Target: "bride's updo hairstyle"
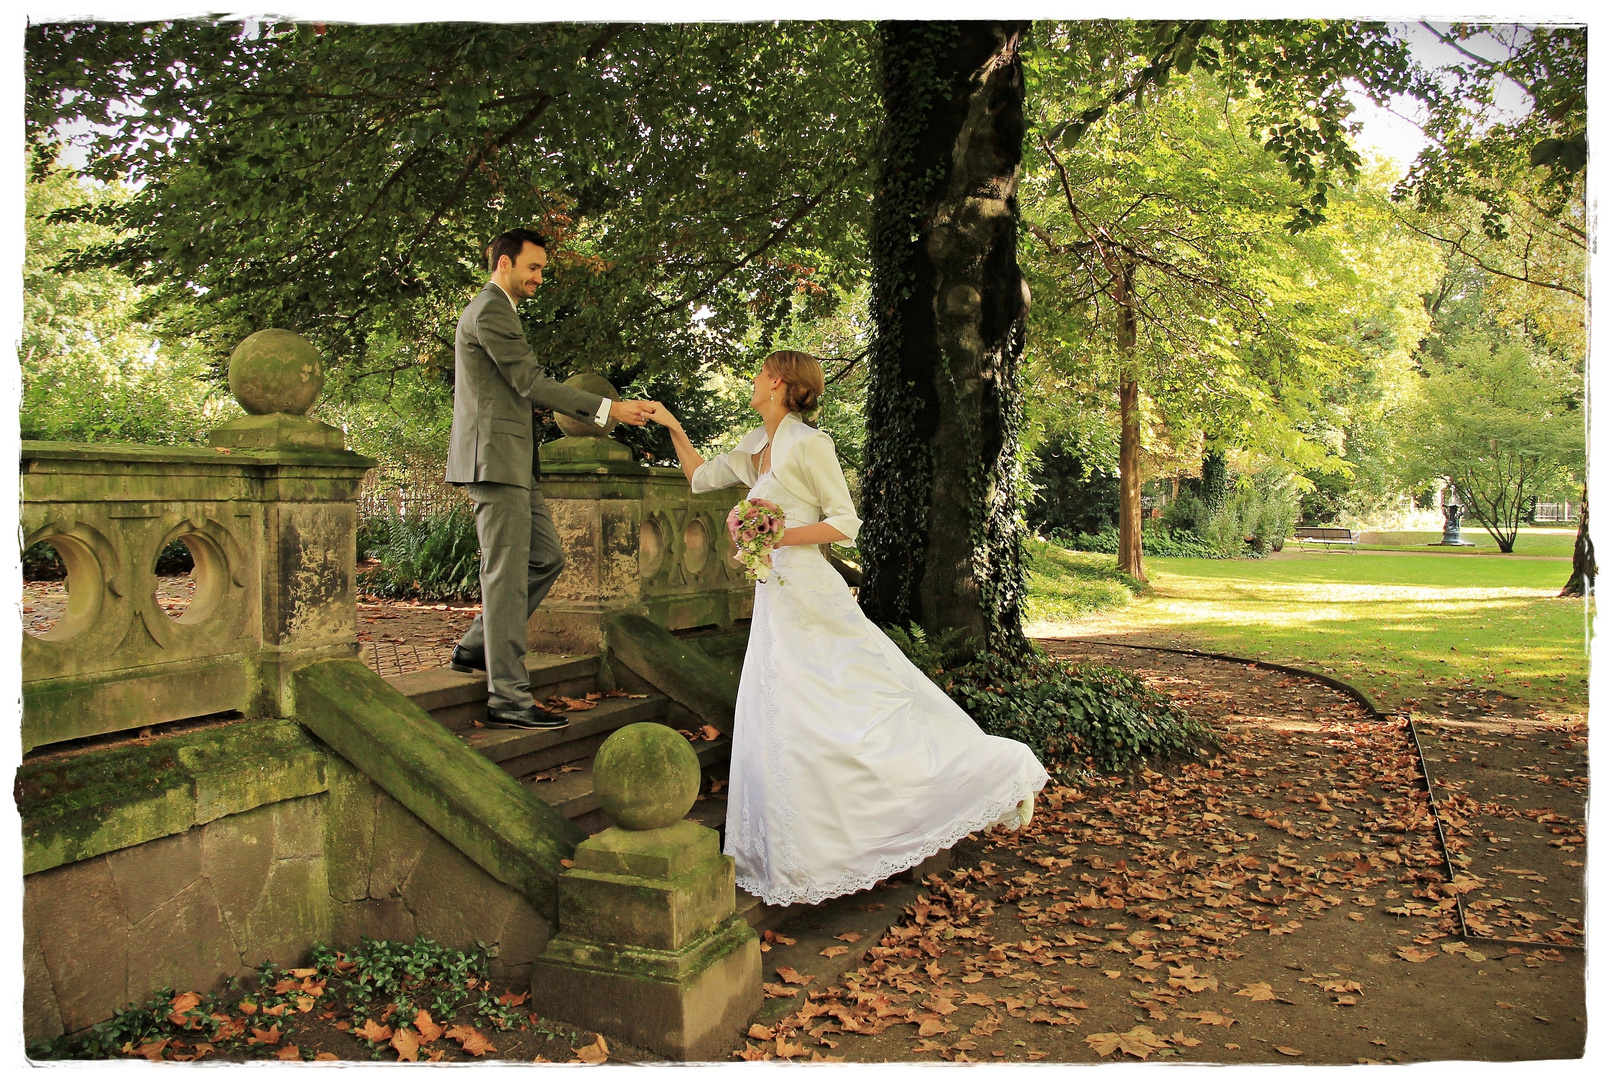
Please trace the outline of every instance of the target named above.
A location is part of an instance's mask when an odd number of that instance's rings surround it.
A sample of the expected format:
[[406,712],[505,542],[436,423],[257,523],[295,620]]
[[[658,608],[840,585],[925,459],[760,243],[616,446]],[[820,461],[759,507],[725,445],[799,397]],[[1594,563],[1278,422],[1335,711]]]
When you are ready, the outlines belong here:
[[816,409],[825,388],[825,380],[823,370],[817,358],[808,353],[784,350],[771,353],[763,363],[763,370],[784,382],[784,402],[789,409],[808,418]]

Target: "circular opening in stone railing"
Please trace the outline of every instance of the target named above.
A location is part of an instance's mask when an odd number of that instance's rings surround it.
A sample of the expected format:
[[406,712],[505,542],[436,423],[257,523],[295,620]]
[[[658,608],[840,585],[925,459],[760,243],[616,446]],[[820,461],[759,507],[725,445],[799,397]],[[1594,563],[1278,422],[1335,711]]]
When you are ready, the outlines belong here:
[[702,572],[709,560],[711,552],[710,534],[706,525],[701,518],[694,518],[685,526],[683,535],[684,545],[684,564],[689,574],[696,575]]
[[664,562],[667,544],[661,523],[655,518],[651,517],[643,521],[640,530],[639,554],[640,576],[645,579],[653,578],[660,570]]
[[159,551],[152,568],[156,579],[155,599],[162,612],[177,623],[188,625],[204,621],[216,606],[228,572],[222,551],[214,541],[200,532],[186,531],[167,540]]
[[57,641],[72,637],[92,625],[99,611],[104,587],[99,561],[90,547],[77,537],[60,533],[48,533],[38,537],[24,549],[22,556],[23,582],[22,615],[24,632],[42,640]]

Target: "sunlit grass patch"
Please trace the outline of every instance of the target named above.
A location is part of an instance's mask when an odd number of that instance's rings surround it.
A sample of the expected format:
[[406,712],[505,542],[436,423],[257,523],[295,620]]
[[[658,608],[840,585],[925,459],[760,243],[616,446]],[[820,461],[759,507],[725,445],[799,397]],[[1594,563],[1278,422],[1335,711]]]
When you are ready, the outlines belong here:
[[1029,587],[1024,616],[1029,623],[1063,622],[1125,607],[1143,588],[1133,577],[1118,571],[1116,556],[1073,551],[1036,539],[1030,539],[1026,545],[1029,574]]
[[[1518,532],[1513,554],[1537,556],[1571,557],[1574,545],[1575,529],[1563,528],[1523,528]],[[1361,537],[1360,547],[1367,550],[1422,549],[1441,540],[1441,531],[1366,531]],[[1441,553],[1498,553],[1497,544],[1485,530],[1467,520],[1462,531],[1462,539],[1474,546],[1466,549],[1442,549]]]
[[1561,564],[1488,556],[1460,560],[1374,554],[1370,556],[1206,563],[1196,560],[1148,560],[1148,573],[1155,595],[1110,616],[1101,629],[1106,634],[1177,632],[1183,643],[1200,648],[1316,668],[1353,682],[1386,707],[1395,707],[1439,688],[1479,686],[1572,711],[1586,707],[1587,679],[1582,602],[1555,597],[1566,576]]

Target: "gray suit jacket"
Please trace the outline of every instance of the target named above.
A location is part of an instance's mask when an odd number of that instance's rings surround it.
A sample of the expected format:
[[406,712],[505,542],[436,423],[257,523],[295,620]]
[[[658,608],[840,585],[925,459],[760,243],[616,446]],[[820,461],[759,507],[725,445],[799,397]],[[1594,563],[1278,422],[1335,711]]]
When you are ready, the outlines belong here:
[[445,477],[448,483],[492,482],[531,488],[537,464],[533,425],[533,403],[593,423],[603,398],[545,376],[527,341],[519,318],[500,287],[489,281],[461,315],[455,335],[455,382],[453,418]]

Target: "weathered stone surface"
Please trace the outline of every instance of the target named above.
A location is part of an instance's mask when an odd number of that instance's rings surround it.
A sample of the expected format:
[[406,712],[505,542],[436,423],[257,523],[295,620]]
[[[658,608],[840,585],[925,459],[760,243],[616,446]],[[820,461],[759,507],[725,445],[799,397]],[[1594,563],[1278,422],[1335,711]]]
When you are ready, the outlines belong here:
[[261,807],[249,812],[218,820],[205,827],[202,840],[203,874],[210,883],[218,906],[236,944],[242,946],[252,938],[245,922],[261,902],[274,858],[273,814],[271,808]]
[[[28,442],[22,444],[23,532],[27,544],[45,540],[73,551],[71,617],[47,635],[23,634],[24,748],[232,709],[251,715],[287,715],[289,670],[324,655],[356,654],[352,590],[356,488],[373,461],[337,448],[296,450],[239,448],[226,455],[210,448],[105,446]],[[172,619],[156,604],[153,564],[166,542],[182,539],[196,556],[196,593],[183,615]],[[286,561],[281,517],[295,522],[298,558]],[[281,630],[294,622],[310,631],[287,636]]]
[[657,978],[632,969],[636,956],[615,951],[579,957],[557,938],[533,966],[531,1007],[538,1013],[633,1042],[679,1060],[725,1060],[762,1001],[759,939],[741,917],[734,915],[715,932],[704,936],[686,951],[697,959],[681,965],[686,974],[679,978]]
[[88,861],[62,867],[24,878],[24,923],[39,945],[54,988],[57,1008],[66,1031],[78,1030],[106,1018],[127,1001],[128,971],[127,934],[128,924],[115,883],[103,856]]
[[604,830],[578,845],[574,859],[574,869],[657,879],[670,879],[720,856],[719,839],[715,831],[684,819],[662,829],[638,831],[615,827]]
[[311,943],[328,939],[330,924],[328,887],[322,859],[282,859],[272,863],[256,902],[250,910],[238,916],[231,914],[230,923],[235,932],[242,961],[250,968],[269,960],[284,966],[295,966],[305,959]]
[[604,633],[614,661],[625,665],[649,683],[723,733],[731,734],[737,697],[737,682],[721,667],[695,646],[683,642],[649,619],[639,615],[620,614],[605,624]]
[[36,936],[25,921],[23,945],[24,971],[23,1008],[24,1037],[27,1044],[56,1038],[65,1031],[48,967]]
[[499,955],[493,965],[495,977],[507,979],[517,984],[529,980],[532,964],[543,951],[552,937],[553,925],[540,915],[528,903],[522,902],[513,906],[500,936]]
[[153,991],[166,986],[178,991],[189,990],[205,993],[222,990],[226,976],[237,973],[242,959],[221,912],[211,883],[203,879],[195,882],[127,930],[129,960],[127,998],[142,1004]]
[[272,804],[274,843],[275,859],[323,859],[326,801],[322,798],[297,798]]
[[594,783],[604,811],[620,828],[635,830],[660,830],[682,820],[697,800],[700,783],[700,768],[696,752],[680,733],[662,724],[645,722],[627,725],[612,733],[601,745],[594,758]]
[[592,941],[676,951],[731,913],[734,902],[734,872],[732,858],[720,855],[685,872],[665,880],[578,870],[567,871],[560,879],[559,925],[566,936]]
[[358,945],[361,937],[412,942],[419,933],[416,920],[401,897],[381,900],[369,900],[337,905],[332,918],[332,943],[338,948],[352,948]]
[[118,888],[126,918],[136,924],[202,876],[202,830],[194,829],[181,834],[111,853],[106,858],[106,863]]
[[251,720],[158,740],[149,745],[135,744],[24,765],[17,771],[18,807],[23,823],[24,872],[28,874],[183,832],[209,820],[325,790],[324,767],[330,756],[297,723],[282,720]]
[[569,858],[582,831],[357,661],[330,661],[301,668],[294,677],[298,720],[497,880],[516,888],[545,915],[556,910],[555,880],[561,858]]
[[344,760],[330,755],[325,767],[329,791],[326,800],[324,841],[328,883],[331,897],[340,905],[370,896],[371,864],[376,822],[378,789]]
[[403,805],[383,791],[370,785],[374,795],[374,834],[367,891],[367,896],[376,899],[398,896],[418,863],[430,841],[432,831]]
[[498,944],[513,905],[527,903],[517,891],[493,879],[439,835],[432,834],[404,889],[404,896],[415,917],[420,933],[438,942]]
[[247,413],[255,415],[280,413],[300,416],[307,413],[316,401],[324,382],[323,360],[317,348],[304,337],[288,330],[273,328],[253,333],[241,341],[230,355],[228,376],[231,392]]

